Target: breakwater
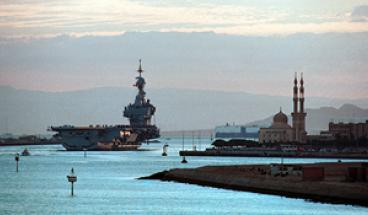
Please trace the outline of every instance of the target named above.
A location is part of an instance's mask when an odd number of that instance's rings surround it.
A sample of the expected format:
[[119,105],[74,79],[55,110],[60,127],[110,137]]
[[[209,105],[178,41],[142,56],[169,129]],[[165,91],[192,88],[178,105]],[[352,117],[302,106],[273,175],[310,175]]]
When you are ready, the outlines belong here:
[[[368,172],[367,163],[320,163],[316,164],[271,165],[248,165],[226,166],[206,166],[198,168],[174,169],[157,173],[150,176],[141,178],[142,179],[156,179],[166,181],[171,181],[222,188],[254,192],[268,194],[273,194],[297,198],[302,198],[322,202],[345,204],[352,204],[368,206],[368,185],[367,181]],[[356,169],[363,170],[364,177],[360,181],[350,177],[348,173],[352,169]]]
[[329,152],[285,152],[281,151],[259,150],[248,151],[236,150],[207,150],[205,151],[180,151],[179,154],[181,156],[223,156],[246,157],[278,157],[301,158],[326,158],[347,159],[368,159],[368,153],[351,153]]

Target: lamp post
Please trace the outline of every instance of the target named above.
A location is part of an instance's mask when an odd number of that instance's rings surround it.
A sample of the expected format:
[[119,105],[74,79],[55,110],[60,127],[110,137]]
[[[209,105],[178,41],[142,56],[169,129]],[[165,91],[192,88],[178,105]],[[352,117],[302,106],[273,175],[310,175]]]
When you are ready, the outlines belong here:
[[74,196],[74,182],[78,181],[77,180],[77,177],[74,173],[74,169],[72,168],[69,176],[68,174],[67,177],[68,180],[71,184],[71,196]]
[[16,153],[15,157],[16,165],[16,172],[18,172],[18,165],[20,158],[19,153]]

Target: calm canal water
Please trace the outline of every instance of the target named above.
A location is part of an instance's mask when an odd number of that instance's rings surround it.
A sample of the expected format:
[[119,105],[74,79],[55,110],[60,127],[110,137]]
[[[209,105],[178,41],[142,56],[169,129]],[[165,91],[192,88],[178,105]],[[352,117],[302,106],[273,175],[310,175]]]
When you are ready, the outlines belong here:
[[[356,206],[327,204],[311,202],[301,199],[296,199],[277,196],[235,191],[169,182],[165,182],[150,180],[136,180],[136,178],[167,169],[181,167],[194,167],[206,165],[217,165],[280,162],[280,158],[241,158],[219,157],[188,157],[189,164],[181,164],[178,150],[182,147],[181,140],[172,139],[158,144],[145,145],[141,147],[150,151],[121,152],[88,152],[86,159],[81,152],[70,152],[64,151],[62,146],[33,146],[28,148],[33,156],[20,158],[19,174],[15,172],[14,153],[23,151],[24,147],[0,147],[0,215],[15,214],[19,215],[42,214],[109,214],[142,214],[153,215],[178,214],[183,215],[248,214],[252,215],[271,214],[279,215],[296,214],[312,215],[355,214],[368,215],[368,208]],[[70,197],[70,185],[65,177],[73,166],[79,179],[75,185],[75,197]],[[305,162],[326,161],[326,159],[285,159],[285,162]],[[165,142],[169,143],[169,157],[161,157],[162,146]],[[202,149],[206,145],[202,143]]]

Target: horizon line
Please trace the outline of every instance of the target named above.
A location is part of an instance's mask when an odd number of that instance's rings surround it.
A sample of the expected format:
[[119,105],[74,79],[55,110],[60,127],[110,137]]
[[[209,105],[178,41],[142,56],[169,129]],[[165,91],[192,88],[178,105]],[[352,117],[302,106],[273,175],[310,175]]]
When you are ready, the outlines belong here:
[[368,30],[354,31],[355,32],[347,31],[337,31],[315,32],[299,32],[281,33],[259,34],[241,34],[229,33],[212,31],[179,31],[175,30],[169,31],[151,30],[153,31],[127,31],[105,32],[77,32],[61,33],[38,35],[28,35],[26,34],[14,36],[0,36],[0,41],[6,42],[17,41],[29,41],[67,37],[74,39],[93,37],[97,38],[100,37],[118,37],[133,34],[161,33],[164,34],[176,33],[185,34],[210,34],[223,36],[246,37],[258,37],[262,38],[271,37],[277,37],[281,38],[286,37],[297,35],[316,35],[339,34],[367,34]]
[[[90,91],[98,89],[115,89],[119,88],[124,89],[132,89],[135,93],[134,89],[127,86],[103,86],[89,87],[77,89],[63,90],[50,90],[34,89],[30,89],[12,86],[10,85],[1,85],[0,83],[0,90],[3,88],[10,88],[14,90],[34,92],[47,93],[70,93],[86,91]],[[292,90],[290,94],[291,95],[275,94],[265,94],[246,91],[228,90],[209,89],[193,88],[188,88],[160,87],[151,87],[148,89],[153,90],[171,90],[194,91],[206,92],[231,93],[236,93],[247,94],[257,96],[281,97],[291,97],[292,99]],[[359,97],[355,98],[349,97],[336,97],[320,96],[316,96],[312,95],[306,97],[306,101],[308,98],[321,99],[335,99],[355,101],[358,100],[368,100],[368,97]]]

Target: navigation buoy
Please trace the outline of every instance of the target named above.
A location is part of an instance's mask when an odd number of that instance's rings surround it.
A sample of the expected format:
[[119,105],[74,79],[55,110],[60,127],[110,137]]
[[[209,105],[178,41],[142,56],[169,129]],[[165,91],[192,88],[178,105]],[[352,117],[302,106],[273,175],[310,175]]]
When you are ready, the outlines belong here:
[[67,177],[68,180],[71,184],[71,196],[74,196],[74,182],[78,181],[77,180],[77,177],[74,172],[74,169],[72,168],[69,176],[68,174]]
[[188,163],[188,162],[185,157],[184,155],[183,158],[181,162],[182,163]]
[[163,151],[162,156],[167,156],[167,152],[168,144],[165,144],[163,147]]
[[16,172],[18,172],[18,164],[20,159],[19,154],[20,153],[16,153],[15,157],[16,165]]

